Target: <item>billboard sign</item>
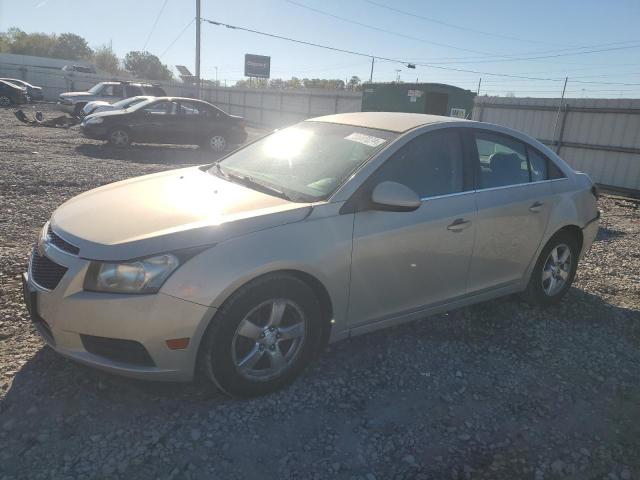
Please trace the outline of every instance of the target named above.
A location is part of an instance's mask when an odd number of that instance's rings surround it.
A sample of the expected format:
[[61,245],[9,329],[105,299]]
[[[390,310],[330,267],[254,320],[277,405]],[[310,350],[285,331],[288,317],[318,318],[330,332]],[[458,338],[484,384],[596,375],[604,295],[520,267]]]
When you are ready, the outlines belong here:
[[248,77],[270,78],[270,56],[265,56],[250,54],[245,54],[244,75]]

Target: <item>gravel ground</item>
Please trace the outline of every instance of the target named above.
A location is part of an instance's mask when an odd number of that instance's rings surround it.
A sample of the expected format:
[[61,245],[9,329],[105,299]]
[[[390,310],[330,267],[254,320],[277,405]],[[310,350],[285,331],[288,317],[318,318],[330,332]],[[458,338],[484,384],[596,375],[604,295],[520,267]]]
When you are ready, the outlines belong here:
[[485,303],[332,345],[291,388],[266,397],[245,401],[231,400],[200,385],[150,383],[119,378],[67,361],[45,347],[31,326],[21,300],[19,280],[36,234],[58,204],[82,191],[117,180],[170,168],[210,161],[210,156],[194,148],[141,146],[121,152],[81,138],[76,129],[65,130],[24,127],[6,110],[0,112],[0,431],[0,478],[203,478],[476,479],[553,478],[626,480],[640,477],[640,212],[613,198],[602,198],[603,221],[598,239],[580,267],[574,286],[560,307],[535,309],[512,297]]

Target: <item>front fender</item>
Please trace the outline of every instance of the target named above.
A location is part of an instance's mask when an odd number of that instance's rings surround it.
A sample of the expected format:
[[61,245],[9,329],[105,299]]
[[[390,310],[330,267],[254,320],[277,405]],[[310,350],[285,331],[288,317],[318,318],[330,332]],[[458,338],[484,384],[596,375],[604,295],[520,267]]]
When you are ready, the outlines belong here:
[[219,308],[230,295],[243,285],[255,278],[268,273],[285,270],[303,272],[316,278],[326,289],[330,298],[335,322],[333,328],[337,335],[346,328],[352,241],[353,215],[339,215],[337,203],[315,208],[310,216],[299,222],[280,226],[229,239],[195,256],[176,271],[163,286],[161,292],[209,307]]

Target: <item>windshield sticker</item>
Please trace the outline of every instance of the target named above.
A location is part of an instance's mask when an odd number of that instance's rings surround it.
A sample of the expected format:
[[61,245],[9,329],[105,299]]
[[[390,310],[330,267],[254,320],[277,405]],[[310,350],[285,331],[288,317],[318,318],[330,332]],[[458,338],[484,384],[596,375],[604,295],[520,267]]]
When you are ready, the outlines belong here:
[[363,144],[372,147],[376,147],[380,145],[386,141],[380,138],[360,133],[355,132],[345,137],[345,139]]

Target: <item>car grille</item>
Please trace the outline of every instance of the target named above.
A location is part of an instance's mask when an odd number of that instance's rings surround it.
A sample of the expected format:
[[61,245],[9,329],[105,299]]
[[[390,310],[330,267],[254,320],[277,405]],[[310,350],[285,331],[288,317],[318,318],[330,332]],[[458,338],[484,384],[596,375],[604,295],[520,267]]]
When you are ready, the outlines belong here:
[[66,272],[67,272],[67,268],[54,262],[45,256],[40,256],[35,248],[31,258],[30,270],[33,281],[40,286],[49,290],[55,289]]
[[141,343],[131,340],[118,339],[81,334],[81,340],[84,347],[88,352],[108,359],[123,363],[140,366],[156,366],[146,349]]
[[49,242],[61,250],[76,255],[79,253],[79,248],[71,244],[56,234],[52,229],[50,225],[48,227],[47,234]]

